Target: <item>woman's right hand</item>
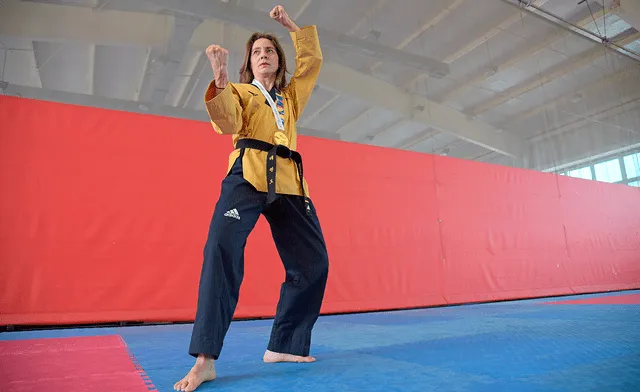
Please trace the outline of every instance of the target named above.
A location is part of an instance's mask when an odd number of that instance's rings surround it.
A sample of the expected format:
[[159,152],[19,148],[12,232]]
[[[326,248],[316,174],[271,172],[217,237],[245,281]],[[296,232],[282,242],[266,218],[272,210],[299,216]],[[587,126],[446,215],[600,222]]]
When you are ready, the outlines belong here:
[[225,88],[228,82],[228,71],[227,67],[228,59],[228,51],[220,46],[215,44],[209,46],[206,50],[207,57],[208,57],[213,69],[215,80],[215,84],[217,88],[221,89]]

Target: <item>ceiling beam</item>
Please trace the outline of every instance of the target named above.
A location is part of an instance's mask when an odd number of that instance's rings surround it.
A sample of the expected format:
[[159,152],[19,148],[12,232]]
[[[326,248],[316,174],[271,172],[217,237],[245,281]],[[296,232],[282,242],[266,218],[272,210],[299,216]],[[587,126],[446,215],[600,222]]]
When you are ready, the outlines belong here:
[[348,35],[352,35],[362,27],[366,23],[371,19],[372,19],[376,12],[380,11],[383,7],[387,6],[388,0],[376,0],[375,3],[369,5],[364,14],[357,23],[353,24],[351,28],[347,32]]
[[460,138],[505,155],[514,156],[520,156],[524,151],[524,142],[516,136],[505,132],[501,133],[495,128],[490,125],[471,118],[453,108],[430,100],[425,97],[404,92],[392,84],[369,76],[335,63],[325,63],[318,82],[327,88],[353,96],[374,106],[381,107],[402,115],[405,119],[420,122],[446,133],[452,134]]
[[185,107],[190,100],[196,86],[200,81],[204,75],[212,75],[210,63],[205,53],[203,51],[199,56],[195,66],[191,75],[186,82],[182,91],[173,103],[173,105],[181,108]]
[[[502,21],[498,26],[492,26],[484,33],[477,38],[448,56],[444,60],[445,63],[451,63],[464,56],[496,35],[507,30],[509,28],[516,23],[521,21],[526,14],[520,11]],[[542,6],[550,0],[534,0],[532,4],[538,6]]]
[[[524,153],[524,141],[514,135],[502,132],[488,124],[472,119],[455,109],[430,100],[422,96],[410,94],[391,84],[334,62],[325,61],[318,83],[332,90],[353,96],[376,107],[381,107],[398,113],[407,119],[412,119],[475,144],[502,154],[517,157]],[[176,12],[199,15],[237,24],[251,31],[274,31],[274,21],[265,13],[217,2],[203,3],[198,1],[160,0],[151,0],[155,4],[164,6]],[[323,45],[336,45],[337,42],[327,30],[319,29],[320,38]],[[293,58],[292,46],[286,44],[287,58]],[[289,35],[280,34],[283,38]],[[282,42],[290,42],[290,38]],[[388,48],[393,51],[402,51]],[[239,35],[244,35],[239,31]]]
[[[446,56],[443,60],[444,63],[450,64],[466,55],[495,36],[505,31],[515,23],[522,20],[527,14],[520,11],[519,12],[504,20],[497,26],[491,26],[485,33],[481,34],[474,40],[469,42],[463,47]],[[406,89],[426,79],[428,75],[423,73],[420,73],[410,78],[404,85]],[[442,97],[439,101],[443,102],[457,91],[453,89],[449,94]],[[534,0],[534,4],[543,5],[550,0]],[[486,72],[486,70],[480,70],[481,72],[476,77],[482,77]],[[466,82],[463,86],[467,85],[472,82]]]
[[370,138],[375,145],[383,146],[384,145],[380,143],[379,138],[383,138],[386,136],[390,136],[394,139],[394,142],[397,142],[397,136],[404,134],[403,129],[405,127],[409,124],[407,120],[403,119],[399,119],[399,120],[393,123],[388,126],[383,128],[378,131],[368,133],[365,138]]
[[[573,72],[587,66],[606,54],[609,49],[601,45],[597,45],[592,48],[582,53],[578,56],[549,69],[545,70],[539,77],[534,77],[526,81],[522,84],[513,86],[512,88],[500,93],[493,99],[484,102],[469,110],[469,113],[474,116],[484,113],[510,100],[523,95],[535,89],[542,87],[547,83],[569,73]],[[612,40],[623,47],[636,40],[640,39],[640,32],[629,35],[621,32],[622,37]]]
[[[296,12],[296,13],[291,16],[294,20],[298,20],[311,4],[313,0],[305,0],[305,1]],[[232,4],[237,5],[239,5],[238,1],[237,1]],[[318,3],[315,4],[319,5]]]
[[364,109],[361,113],[350,119],[344,122],[336,131],[337,133],[342,134],[346,131],[345,130],[353,124],[357,124],[360,121],[366,117],[370,117],[372,108],[367,107],[369,108]]
[[[309,124],[320,115],[325,110],[335,103],[341,96],[338,92],[334,92],[333,96],[329,99],[318,109],[314,112],[309,114],[308,112],[300,119],[299,123],[303,125]],[[339,129],[338,132],[339,134]]]
[[596,96],[598,92],[593,90],[602,89],[629,78],[636,80],[640,79],[640,67],[629,67],[615,73],[610,74],[585,85],[582,85],[575,89],[554,99],[548,100],[525,111],[511,116],[505,119],[501,124],[501,128],[507,129],[511,127],[518,127],[520,122],[539,113],[556,110],[564,104],[568,103],[575,99],[581,99],[589,93]]
[[615,12],[624,20],[635,28],[640,31],[640,1],[636,0],[613,0],[619,6]]
[[531,151],[531,167],[535,170],[545,170],[551,168],[565,167],[573,164],[577,161],[584,160],[593,162],[593,156],[609,156],[616,151],[640,143],[640,134],[631,134],[610,130],[608,134],[597,129],[588,127],[587,128],[576,130],[556,138],[548,139],[535,145],[535,149]]
[[197,27],[201,24],[202,20],[195,17],[185,17],[177,14],[174,18],[173,34],[169,37],[165,50],[157,51],[149,58],[146,72],[142,84],[142,88],[139,100],[148,102],[167,103],[169,90],[176,77],[178,69],[186,53],[193,35]]
[[[453,0],[449,5],[424,23],[419,28],[415,30],[398,45],[394,48],[401,50],[423,34],[428,30],[436,26],[446,19],[449,15],[462,5],[466,0]],[[378,62],[371,66],[370,71],[372,73],[384,62]]]
[[598,108],[584,115],[575,115],[576,118],[547,132],[540,134],[529,139],[532,143],[538,143],[544,140],[559,137],[570,131],[580,128],[583,129],[588,129],[590,125],[598,123],[604,126],[611,127],[630,134],[640,134],[640,130],[632,129],[616,125],[613,121],[609,122],[602,121],[610,118],[614,119],[625,112],[637,109],[640,104],[640,97],[637,96],[620,102],[609,103]]
[[[380,61],[393,62],[417,69],[439,77],[443,77],[449,74],[449,65],[437,60],[393,48],[374,42],[343,34],[337,33],[317,26],[318,32],[324,45],[339,50],[343,50]],[[171,10],[200,17],[225,21],[257,31],[274,31],[274,22],[267,13],[256,10],[218,1],[192,0],[187,1],[181,0],[147,0],[156,5]],[[286,42],[291,42],[289,36],[276,31],[277,35]]]
[[22,37],[3,37],[0,41],[0,82],[16,83],[35,86],[36,87],[42,87],[42,81],[37,59],[36,59],[33,41]]
[[[394,85],[344,66],[325,58],[323,68],[318,83],[336,92],[355,97],[375,107],[379,107],[396,112],[406,119],[410,119],[505,155],[519,156],[524,152],[525,141],[507,132],[502,132],[490,125],[470,118],[454,108],[429,100],[425,97],[408,93]],[[170,37],[165,31],[173,31],[173,25],[165,23],[174,20],[173,16],[159,15],[151,15],[105,10],[99,13],[95,13],[89,9],[89,15],[84,15],[85,8],[59,5],[23,3],[29,8],[23,8],[24,13],[15,14],[9,32],[30,36],[36,35],[22,26],[31,26],[43,40],[54,40],[59,39],[85,41],[87,35],[99,42],[122,40],[128,44],[154,44],[158,42],[155,37],[164,36],[163,43]],[[234,34],[227,46],[227,50],[244,52],[245,41],[253,29],[262,31],[268,21],[268,30],[277,30],[277,24],[266,15],[259,13],[260,17],[243,19],[243,27],[237,26],[237,34]],[[220,42],[222,34],[222,23],[210,20],[202,23],[193,35],[190,45],[204,50],[210,43]],[[76,17],[90,17],[97,26],[111,26],[111,28],[100,30],[101,35],[97,35],[87,26],[75,22]],[[283,41],[283,46],[290,62],[295,58],[293,46]],[[145,22],[155,27],[156,31],[152,31],[148,26],[136,30],[128,27],[128,23],[137,26]],[[191,14],[192,8],[176,10]],[[196,9],[202,11],[205,17],[207,6]],[[241,20],[237,12],[231,15],[237,20]],[[0,33],[6,33],[4,25],[0,25]],[[34,21],[31,13],[41,16]],[[222,19],[227,13],[221,13],[216,16]],[[321,41],[324,46],[325,37],[321,35]],[[123,35],[121,31],[127,31],[127,36]],[[252,21],[257,23],[251,26]],[[237,7],[231,9],[237,11]]]
[[[446,19],[447,16],[461,6],[465,0],[455,0],[437,14],[430,18],[423,24],[419,28],[415,30],[398,45],[394,48],[399,49],[403,49],[426,31],[436,26],[441,22]],[[337,132],[342,134],[343,130],[353,123],[359,121],[363,117],[368,115],[369,110],[366,110],[356,117],[344,124]],[[383,62],[377,62],[369,68],[368,73],[372,74],[377,68],[383,64]],[[361,22],[365,21],[367,19],[363,18]],[[355,27],[350,30],[355,31]],[[378,3],[379,6],[382,3]]]
[[[347,35],[353,35],[357,30],[361,28],[363,24],[370,20],[371,17],[383,7],[387,5],[388,0],[376,0],[376,2],[368,7],[364,14],[357,23],[354,23],[351,28],[347,31]],[[307,116],[302,120],[302,124],[307,124],[319,116],[328,108],[336,102],[341,96],[340,92],[334,92],[333,97],[325,102],[319,109]],[[342,134],[342,129],[346,126],[344,125],[336,131]],[[353,119],[346,123],[352,123]],[[319,6],[317,1],[315,7]],[[364,112],[368,110],[367,108]],[[300,16],[299,12],[298,16]]]
[[[128,112],[199,121],[209,123],[209,119],[205,110],[194,110],[178,108],[155,102],[149,103],[144,103],[112,98],[53,90],[41,88],[8,84],[8,86],[1,91],[0,95],[14,96],[31,99],[55,102],[95,108]],[[336,133],[316,130],[304,127],[299,127],[298,131],[301,135],[325,138],[335,140],[340,140],[340,135]]]
[[[518,50],[513,53],[508,53],[504,56],[500,58],[492,60],[490,73],[486,68],[481,68],[451,87],[444,90],[439,96],[438,101],[443,102],[449,101],[454,97],[459,95],[471,88],[487,80],[494,75],[516,66],[519,63],[549,47],[567,37],[571,32],[562,29],[560,32],[549,35],[547,38],[522,46],[522,50]],[[576,23],[576,26],[581,27],[603,17],[605,11],[599,10],[593,16],[589,15]],[[524,15],[530,15],[528,12]]]
[[408,139],[401,142],[396,148],[401,149],[408,149],[439,134],[439,132],[430,128],[426,128],[426,129],[422,131],[414,136]]
[[[626,48],[622,45],[609,41],[608,37],[601,35],[599,31],[592,31],[581,27],[564,19],[563,17],[556,15],[540,7],[533,5],[521,5],[522,0],[500,0],[503,2],[514,7],[524,8],[529,13],[541,19],[559,26],[573,33],[586,38],[600,45],[603,45],[629,58],[636,60],[640,60],[640,55],[633,51]],[[600,12],[608,13],[615,10],[601,10]],[[618,7],[615,2],[612,7]]]
[[90,44],[129,46],[164,47],[173,32],[174,18],[170,15],[163,15],[124,11],[104,10],[97,12],[90,8],[86,7],[29,2],[23,2],[16,0],[5,0],[0,17],[0,35],[19,36],[36,41],[61,42],[79,42]]
[[[400,50],[403,49],[426,31],[434,27],[447,18],[447,16],[461,6],[465,0],[455,0],[437,14],[428,20],[417,29],[415,30],[398,45],[395,48]],[[366,110],[355,118],[343,125],[337,132],[342,133],[344,129],[352,123],[359,120],[369,112]],[[384,63],[379,61],[369,67],[367,73],[373,74],[376,69]],[[355,27],[350,30],[350,32],[355,31]],[[424,73],[420,73],[420,75],[429,75]],[[367,19],[363,18],[361,22],[365,21]],[[335,99],[339,98],[338,94]],[[378,3],[380,6],[382,3]],[[370,10],[368,11],[372,12],[374,11]]]

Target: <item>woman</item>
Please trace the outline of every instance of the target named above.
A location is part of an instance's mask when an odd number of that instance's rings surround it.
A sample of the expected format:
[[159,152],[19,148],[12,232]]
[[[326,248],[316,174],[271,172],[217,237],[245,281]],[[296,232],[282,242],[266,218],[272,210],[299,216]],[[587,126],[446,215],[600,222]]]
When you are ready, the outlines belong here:
[[275,244],[286,270],[286,281],[282,284],[278,306],[268,346],[263,358],[264,362],[314,362],[314,358],[309,356],[311,331],[319,315],[328,275],[328,257],[320,225],[304,179],[300,154],[296,152],[296,123],[310,97],[322,64],[322,55],[315,26],[300,28],[290,19],[282,6],[276,6],[269,15],[290,31],[296,52],[296,70],[290,82],[286,84],[286,60],[281,45],[273,35],[254,33],[247,42],[245,58],[238,84],[228,82],[227,51],[216,45],[209,46],[206,52],[211,62],[215,77],[205,93],[205,104],[214,130],[221,134],[231,134],[236,148],[230,155],[227,177],[222,182],[221,194],[214,211],[204,252],[196,316],[189,351],[197,361],[186,377],[174,385],[175,390],[193,391],[203,382],[213,380],[216,376],[214,362],[218,358],[237,304],[240,285],[243,277],[245,244],[260,215],[264,215],[270,225]]

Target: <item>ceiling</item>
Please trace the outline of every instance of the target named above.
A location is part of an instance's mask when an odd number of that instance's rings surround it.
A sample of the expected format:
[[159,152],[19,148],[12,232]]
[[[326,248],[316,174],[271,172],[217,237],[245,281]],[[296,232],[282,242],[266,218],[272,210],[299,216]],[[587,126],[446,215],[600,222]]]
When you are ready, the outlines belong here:
[[[640,2],[633,0],[580,1],[576,0],[349,0],[281,0],[282,4],[298,25],[317,24],[325,62],[316,89],[299,123],[300,134],[448,156],[538,170],[561,168],[590,157],[640,145]],[[294,54],[289,35],[267,15],[275,2],[260,0],[5,0],[0,3],[0,89],[4,94],[207,121],[202,96],[213,75],[204,51],[209,44],[218,43],[231,51],[229,67],[234,82],[244,53],[245,42],[252,31],[270,31],[280,35],[292,70]]]

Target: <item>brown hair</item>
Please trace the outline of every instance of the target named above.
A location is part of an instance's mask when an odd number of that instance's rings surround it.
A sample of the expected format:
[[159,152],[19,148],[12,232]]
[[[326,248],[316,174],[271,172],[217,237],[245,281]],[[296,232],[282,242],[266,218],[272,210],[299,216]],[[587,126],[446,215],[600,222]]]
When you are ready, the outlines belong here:
[[286,78],[287,68],[285,54],[283,49],[277,38],[273,34],[255,32],[251,35],[246,44],[245,57],[240,72],[240,83],[252,83],[254,76],[251,66],[251,56],[253,45],[258,39],[264,38],[270,40],[274,45],[279,61],[275,82],[275,87],[281,91],[285,88],[287,83]]

